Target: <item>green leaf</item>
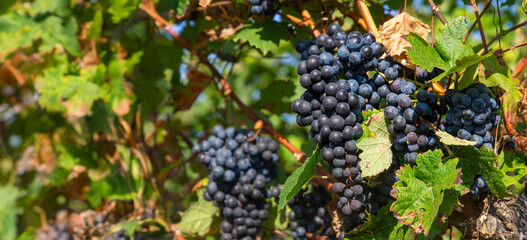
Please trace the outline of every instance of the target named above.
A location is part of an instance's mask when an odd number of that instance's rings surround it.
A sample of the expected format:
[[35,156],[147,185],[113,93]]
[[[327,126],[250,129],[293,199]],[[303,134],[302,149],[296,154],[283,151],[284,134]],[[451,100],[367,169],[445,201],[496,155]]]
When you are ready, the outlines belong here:
[[405,39],[411,44],[411,48],[407,49],[407,54],[411,61],[413,63],[420,66],[422,68],[431,71],[436,67],[445,70],[449,69],[450,67],[441,57],[434,47],[427,44],[426,40],[421,37],[414,32],[410,32],[410,35]]
[[188,0],[176,0],[177,4],[176,5],[176,10],[178,15],[179,15],[183,14],[183,10],[184,11],[186,6],[188,5],[190,1]]
[[446,189],[452,187],[452,184],[455,183],[458,178],[457,174],[451,174],[453,173],[460,172],[456,168],[457,163],[457,159],[448,160],[445,163],[441,162],[442,154],[441,150],[435,150],[433,151],[428,151],[423,154],[419,154],[417,161],[417,165],[414,169],[416,177],[421,180],[425,182],[428,186],[437,186]]
[[472,146],[465,146],[453,148],[454,156],[459,158],[458,166],[461,167],[463,175],[460,176],[463,181],[463,185],[469,188],[472,183],[475,176],[478,175],[482,175],[486,181],[490,191],[497,197],[501,197],[514,196],[507,191],[507,186],[505,182],[506,175],[495,166],[499,159],[495,153],[484,147],[477,149]]
[[313,153],[302,165],[302,166],[295,170],[287,179],[284,184],[279,197],[279,209],[283,209],[288,201],[313,177],[317,163],[317,161],[321,150],[318,146]]
[[108,2],[110,2],[110,7],[107,11],[112,14],[112,20],[115,24],[126,18],[133,12],[137,9],[138,6],[141,1],[139,0],[113,0]]
[[203,195],[204,189],[197,190],[198,201],[191,204],[184,212],[181,220],[178,225],[178,226],[185,234],[192,235],[206,236],[209,231],[214,219],[219,213],[219,208],[215,207],[212,201],[207,201],[203,199]]
[[466,18],[462,16],[454,19],[447,23],[444,28],[439,31],[435,40],[436,47],[437,51],[446,62],[452,66],[456,65],[456,61],[464,57],[469,55],[473,55],[474,53],[471,47],[463,44],[462,40],[464,36],[468,30]]
[[17,233],[17,215],[22,213],[21,209],[17,207],[17,199],[19,194],[19,190],[15,187],[10,185],[0,186],[0,196],[2,196],[2,201],[0,201],[0,239],[7,240],[12,240],[16,239]]
[[380,112],[372,115],[368,119],[367,123],[365,124],[370,131],[374,133],[375,137],[369,137],[364,139],[356,145],[362,152],[360,155],[362,160],[360,163],[361,170],[364,177],[371,177],[377,175],[390,167],[392,162],[392,153],[391,146],[392,146],[387,129],[386,121],[384,117],[384,113]]
[[260,24],[254,24],[246,25],[241,29],[233,36],[233,40],[241,42],[248,42],[252,46],[262,51],[263,55],[265,55],[270,51],[278,48],[280,41],[288,38],[288,31],[281,24],[271,21],[267,21]]
[[9,11],[9,9],[18,1],[16,0],[4,0],[0,2],[0,15],[5,13]]
[[436,135],[440,138],[439,141],[446,145],[465,146],[474,146],[478,143],[476,142],[458,138],[451,135],[449,133],[438,130],[437,132],[436,130]]
[[74,75],[67,75],[64,73],[65,69],[53,68],[49,68],[44,73],[43,77],[37,83],[37,89],[41,95],[38,100],[41,105],[49,110],[54,111],[66,112],[70,115],[79,116],[89,115],[91,107],[94,101],[105,96],[106,92],[105,89],[92,82],[94,79],[96,71],[92,68],[88,68],[82,71],[80,76]]
[[481,81],[483,83],[488,87],[499,87],[505,91],[507,93],[511,95],[513,102],[519,102],[521,99],[522,95],[518,87],[519,81],[515,80],[500,73],[494,73],[488,78]]
[[476,81],[476,79],[478,76],[477,72],[479,64],[475,64],[471,66],[467,68],[466,68],[461,79],[459,81],[457,87],[460,90],[462,90],[466,88]]
[[460,173],[460,169],[456,169],[457,159],[451,159],[443,163],[441,160],[442,153],[439,149],[434,151],[429,151],[419,156],[416,162],[417,164],[413,169],[408,165],[401,169],[398,175],[401,180],[395,183],[394,187],[396,190],[396,200],[392,205],[391,209],[397,219],[405,224],[412,226],[416,233],[423,233],[427,235],[438,213],[444,197],[445,191],[452,188],[458,181],[458,176]]
[[393,236],[399,236],[398,232],[404,228],[405,226],[398,221],[390,210],[389,204],[379,209],[376,215],[368,213],[368,217],[362,226],[360,232],[347,239],[351,239],[355,240],[360,239],[394,239]]
[[92,173],[91,180],[92,180],[90,188],[87,195],[87,199],[92,206],[96,207],[100,205],[103,198],[107,198],[111,200],[129,200],[133,199],[137,192],[137,190],[133,188],[123,175],[117,174],[111,175],[99,180]]
[[524,153],[505,150],[500,153],[499,158],[498,168],[506,174],[504,181],[507,187],[514,188],[514,192],[517,194],[521,194],[524,189],[524,184],[526,176],[527,168],[525,164],[525,157]]
[[473,54],[464,56],[460,59],[456,60],[454,65],[451,66],[451,68],[442,73],[433,79],[432,78],[432,82],[438,81],[451,74],[465,69],[486,59],[492,56],[493,56],[494,51],[485,55],[481,55]]
[[140,220],[136,219],[132,219],[130,220],[121,222],[117,224],[112,226],[112,232],[118,232],[124,230],[126,236],[133,236],[134,233],[137,228],[138,227],[139,227]]

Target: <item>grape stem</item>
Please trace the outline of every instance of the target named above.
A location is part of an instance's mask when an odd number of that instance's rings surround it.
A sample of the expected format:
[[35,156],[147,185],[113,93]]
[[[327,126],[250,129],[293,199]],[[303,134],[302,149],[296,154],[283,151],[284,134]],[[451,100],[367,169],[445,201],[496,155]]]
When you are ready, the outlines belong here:
[[[524,21],[506,30],[501,32],[493,39],[488,43],[489,46],[497,40],[511,32],[524,26],[527,25],[527,21]],[[484,49],[481,49],[478,53],[478,55],[481,55],[483,53]],[[513,49],[508,49],[511,50]]]
[[434,15],[436,15],[440,20],[443,24],[447,24],[448,22],[444,17],[439,10],[439,9],[436,5],[433,0],[428,0],[429,4]]
[[[467,33],[465,35],[462,42],[465,43],[468,37],[472,31],[478,23],[476,21],[474,22],[473,22]],[[480,14],[481,17],[486,11],[487,11],[491,4],[492,0],[489,0],[484,7]]]
[[368,7],[364,1],[365,0],[357,0],[357,5],[360,13],[365,22],[368,31],[372,33],[376,38],[380,40],[380,33],[379,33],[374,21],[368,8]]
[[172,30],[171,26],[165,19],[160,16],[151,0],[143,0],[139,7],[148,14],[156,23],[160,27],[166,30],[174,39],[177,43],[197,56],[201,63],[205,64],[210,70],[215,78],[219,79],[224,96],[231,98],[247,116],[255,122],[259,121],[259,120],[263,122],[263,130],[268,133],[291,152],[298,161],[303,161],[307,158],[306,154],[295,146],[279,132],[275,129],[269,121],[261,119],[233,93],[230,86],[219,71],[214,67],[212,63],[196,49],[186,40],[178,34]]
[[471,0],[471,4],[474,10],[476,18],[477,24],[478,22],[478,27],[480,31],[481,37],[482,42],[485,53],[488,53],[488,49],[484,33],[482,25],[480,18],[480,16],[478,12],[477,5],[475,2],[475,0]]

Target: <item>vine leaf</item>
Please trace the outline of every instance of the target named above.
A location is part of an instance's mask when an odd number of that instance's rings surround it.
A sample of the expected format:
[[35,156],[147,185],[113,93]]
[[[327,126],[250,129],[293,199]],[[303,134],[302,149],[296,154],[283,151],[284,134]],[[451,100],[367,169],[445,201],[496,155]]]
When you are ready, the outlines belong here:
[[416,66],[409,62],[407,58],[407,52],[406,48],[410,46],[409,41],[405,40],[405,36],[409,35],[411,32],[423,38],[426,38],[430,32],[430,27],[422,22],[418,19],[413,17],[406,12],[404,12],[383,23],[383,25],[379,27],[380,36],[386,49],[386,53],[394,58],[394,60],[401,62],[405,66],[414,69]]
[[17,228],[16,224],[17,220],[17,215],[21,213],[21,209],[17,207],[17,199],[19,194],[19,190],[15,187],[10,185],[0,187],[0,193],[2,197],[2,201],[0,203],[0,239],[12,240],[16,239],[17,235]]
[[421,233],[428,234],[437,215],[444,198],[445,191],[450,189],[459,182],[460,169],[455,167],[458,163],[458,159],[450,159],[444,163],[440,160],[442,155],[439,149],[434,151],[429,151],[419,156],[416,162],[417,164],[413,169],[407,165],[399,170],[398,176],[401,180],[395,183],[394,187],[396,190],[395,196],[396,200],[391,206],[391,210],[396,218],[402,223],[411,226],[416,233]]
[[366,126],[375,136],[366,138],[357,144],[357,147],[362,151],[361,155],[362,160],[360,164],[362,176],[367,177],[375,176],[389,168],[392,162],[392,153],[391,146],[392,146],[387,129],[387,125],[384,116],[383,112],[373,114],[369,117]]
[[458,89],[462,90],[468,87],[473,83],[475,82],[477,77],[478,77],[477,72],[478,68],[478,64],[475,64],[470,66],[464,71],[463,75],[458,84]]
[[453,149],[454,156],[459,158],[458,166],[461,167],[463,174],[461,178],[465,187],[469,188],[472,183],[475,176],[478,175],[482,175],[486,181],[489,189],[495,197],[503,197],[514,196],[507,191],[506,174],[496,167],[495,164],[499,161],[498,156],[492,151],[484,147],[477,149],[472,146],[460,146]]
[[493,55],[495,51],[492,51],[485,55],[481,55],[473,54],[467,55],[455,61],[455,62],[449,69],[445,69],[445,72],[442,73],[433,79],[432,80],[433,82],[438,81],[451,74],[465,69],[482,61],[492,56],[494,56]]
[[440,138],[439,141],[446,145],[466,146],[474,146],[478,143],[476,142],[458,138],[451,135],[449,133],[438,130],[437,132],[436,130],[436,135]]
[[525,165],[525,161],[519,152],[507,151],[509,150],[505,150],[500,153],[499,158],[498,166],[500,170],[504,172],[506,175],[504,179],[505,185],[512,188],[516,194],[521,194],[524,189],[524,184],[527,170],[527,166]]
[[441,57],[434,47],[428,45],[425,39],[415,33],[411,32],[409,36],[405,39],[411,44],[411,48],[407,48],[407,54],[411,61],[415,64],[426,70],[431,71],[436,67],[445,70],[449,69],[450,67]]
[[219,213],[219,208],[215,207],[211,201],[207,201],[202,197],[205,190],[203,188],[197,191],[198,201],[191,204],[184,212],[181,220],[178,226],[183,232],[190,235],[194,235],[205,236],[209,231],[214,219]]
[[467,23],[466,18],[462,16],[451,20],[449,23],[447,23],[443,29],[440,29],[435,40],[436,44],[435,46],[437,51],[446,62],[452,66],[457,65],[456,61],[470,55],[474,55],[474,52],[470,46],[463,44],[462,40],[465,35],[468,31]]
[[388,205],[378,210],[375,216],[374,214],[368,213],[368,217],[361,228],[360,232],[347,239],[351,239],[355,240],[358,239],[362,240],[371,239],[408,239],[405,235],[409,234],[409,230],[408,226],[404,225],[395,218]]
[[501,73],[493,73],[489,78],[485,79],[482,80],[482,84],[483,83],[488,87],[499,87],[512,97],[512,101],[515,102],[519,102],[521,99],[522,95],[519,89],[518,88],[518,81],[514,80],[509,77],[504,75]]
[[256,24],[246,25],[241,29],[233,36],[233,40],[243,42],[248,42],[252,46],[262,51],[263,55],[266,55],[270,50],[277,49],[281,40],[283,39],[287,39],[288,35],[287,29],[285,29],[282,25],[272,21],[267,21],[260,24]]
[[289,176],[284,184],[279,197],[279,209],[283,209],[288,201],[313,177],[317,163],[317,161],[321,150],[318,146],[313,153],[302,165],[302,166],[297,169]]

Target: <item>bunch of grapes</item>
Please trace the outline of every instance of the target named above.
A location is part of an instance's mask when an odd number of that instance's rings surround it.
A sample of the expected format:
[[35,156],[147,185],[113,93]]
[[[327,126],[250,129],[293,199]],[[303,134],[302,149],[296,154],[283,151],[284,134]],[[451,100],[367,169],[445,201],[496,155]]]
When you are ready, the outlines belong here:
[[214,205],[222,208],[221,213],[223,220],[220,226],[222,233],[221,239],[225,240],[234,239],[255,239],[259,235],[262,222],[268,218],[268,211],[269,205],[265,199],[279,196],[280,188],[267,189],[266,184],[277,176],[277,167],[276,167],[278,144],[267,137],[260,137],[247,130],[237,130],[231,127],[225,129],[217,124],[212,130],[213,134],[206,140],[195,146],[194,152],[199,153],[198,160],[205,165],[210,172],[209,177],[209,182],[203,195],[206,200],[213,201]]
[[[389,75],[389,79],[395,79],[401,66],[393,62],[389,57],[379,60],[384,53],[384,46],[376,40],[374,36],[368,33],[363,35],[359,32],[345,33],[338,24],[333,23],[328,26],[327,34],[321,34],[316,38],[309,41],[299,41],[296,47],[297,52],[301,54],[301,60],[298,65],[297,72],[300,76],[300,83],[306,90],[300,99],[293,101],[292,107],[293,112],[297,113],[297,123],[301,126],[311,126],[310,134],[322,148],[322,158],[329,163],[329,170],[337,181],[333,186],[333,191],[342,196],[337,207],[349,220],[353,217],[353,221],[345,221],[345,228],[351,230],[363,221],[365,207],[376,209],[379,204],[374,197],[377,193],[377,189],[367,186],[363,181],[360,170],[357,145],[356,140],[362,136],[363,129],[361,124],[363,120],[362,111],[368,111],[379,108],[380,103],[390,92],[389,84],[382,74],[378,73],[369,78],[367,72],[383,67],[382,72]],[[391,188],[387,191],[382,191],[388,195],[385,199],[389,199],[389,192]],[[383,205],[389,201],[380,201]]]
[[314,186],[311,192],[309,192],[305,189],[301,189],[294,197],[289,200],[288,205],[291,210],[289,213],[288,217],[290,221],[291,234],[295,240],[305,239],[306,235],[310,235],[313,236],[320,232],[325,232],[331,225],[331,219],[328,212],[324,206],[328,204],[332,199],[331,195],[322,186]]
[[47,240],[51,239],[62,240],[72,240],[73,238],[69,231],[69,225],[66,223],[57,223],[55,224],[48,224],[46,229],[39,229],[36,234],[35,239],[40,240]]
[[422,83],[426,83],[442,73],[444,71],[435,67],[431,72],[429,72],[425,69],[422,69],[422,68],[418,66],[415,71],[416,80],[417,80]]
[[405,162],[415,164],[419,153],[431,149],[435,149],[437,146],[435,138],[435,134],[428,123],[434,123],[439,119],[437,112],[439,107],[435,95],[424,90],[418,91],[415,95],[417,102],[413,107],[411,95],[412,97],[416,90],[415,84],[400,78],[398,78],[392,82],[390,87],[391,91],[388,95],[386,99],[387,106],[384,112],[385,118],[391,122],[388,126],[388,131],[393,137],[393,149],[403,155]]
[[459,138],[467,140],[475,141],[477,149],[483,146],[493,149],[492,143],[494,139],[490,131],[500,123],[500,116],[494,113],[500,108],[496,99],[489,96],[487,92],[487,87],[481,83],[475,83],[461,91],[450,89],[446,91],[445,98],[449,109],[442,128],[450,134]]
[[470,188],[470,194],[474,197],[478,196],[480,192],[481,193],[487,192],[489,191],[488,186],[483,176],[481,175],[476,175]]
[[273,14],[277,12],[276,11],[279,5],[279,2],[272,0],[248,0],[251,5],[252,3],[251,10],[252,14],[259,15],[264,15],[268,16]]

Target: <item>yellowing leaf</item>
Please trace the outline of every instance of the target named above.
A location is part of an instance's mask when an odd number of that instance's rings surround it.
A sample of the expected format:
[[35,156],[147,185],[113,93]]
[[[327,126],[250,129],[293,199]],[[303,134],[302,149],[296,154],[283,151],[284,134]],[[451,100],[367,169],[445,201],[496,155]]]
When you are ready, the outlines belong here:
[[426,39],[430,31],[430,27],[406,12],[404,12],[385,22],[383,25],[379,27],[380,35],[386,50],[386,54],[391,55],[395,60],[400,62],[407,67],[415,69],[415,66],[407,60],[406,49],[411,44],[404,38],[412,32],[413,32],[425,39]]

